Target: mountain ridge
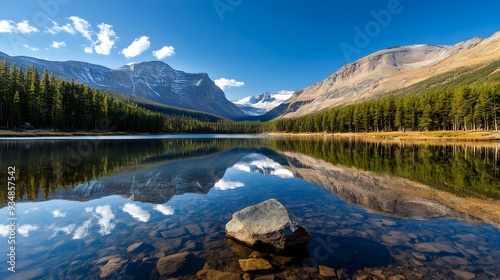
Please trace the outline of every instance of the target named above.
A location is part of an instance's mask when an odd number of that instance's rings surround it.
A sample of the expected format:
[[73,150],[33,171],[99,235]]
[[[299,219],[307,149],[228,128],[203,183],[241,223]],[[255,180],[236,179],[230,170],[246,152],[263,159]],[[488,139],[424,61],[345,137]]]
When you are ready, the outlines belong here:
[[23,67],[34,66],[40,71],[46,70],[53,73],[57,76],[70,80],[74,79],[92,87],[143,98],[166,105],[213,114],[226,118],[233,119],[247,116],[225,97],[224,93],[206,73],[188,73],[174,69],[166,63],[161,61],[149,61],[125,65],[113,70],[105,66],[75,60],[65,61],[51,61],[25,56],[10,56],[0,51],[0,60],[5,60],[10,64],[22,65]]
[[448,46],[444,45],[417,44],[413,45],[388,48],[375,52],[356,61],[345,65],[325,79],[298,91],[287,101],[270,113],[282,117],[297,117],[306,115],[330,108],[343,106],[377,98],[415,84],[437,75],[442,74],[463,67],[483,65],[489,62],[500,58],[500,31],[485,39],[477,37]]
[[294,92],[291,91],[282,90],[274,93],[265,92],[259,95],[248,96],[239,100],[235,100],[231,101],[233,103],[241,110],[246,114],[250,116],[260,116],[265,114],[280,105],[291,97]]

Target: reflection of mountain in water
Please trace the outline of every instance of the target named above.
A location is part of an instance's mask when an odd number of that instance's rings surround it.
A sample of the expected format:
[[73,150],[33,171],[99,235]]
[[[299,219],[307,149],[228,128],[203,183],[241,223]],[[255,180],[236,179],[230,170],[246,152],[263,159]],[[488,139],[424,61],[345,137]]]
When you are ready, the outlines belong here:
[[173,196],[188,193],[194,193],[205,194],[222,180],[226,170],[230,167],[244,169],[253,172],[276,175],[281,177],[294,175],[269,157],[278,157],[275,153],[266,149],[243,149],[237,148],[232,150],[214,154],[209,156],[177,161],[149,167],[145,169],[128,173],[121,173],[108,177],[103,177],[88,183],[80,184],[69,190],[61,190],[49,195],[48,199],[88,200],[111,195],[119,195],[128,197],[132,200],[153,203],[163,203],[170,200]]
[[[291,169],[297,176],[317,185],[327,188],[346,202],[356,204],[372,212],[378,213],[395,218],[422,219],[455,219],[474,224],[481,224],[485,222],[500,226],[500,220],[478,209],[462,204],[466,199],[455,196],[403,178],[393,177],[360,170],[339,165],[333,165],[318,159],[301,154],[293,153],[282,153],[288,160]],[[493,207],[486,202],[481,207]]]

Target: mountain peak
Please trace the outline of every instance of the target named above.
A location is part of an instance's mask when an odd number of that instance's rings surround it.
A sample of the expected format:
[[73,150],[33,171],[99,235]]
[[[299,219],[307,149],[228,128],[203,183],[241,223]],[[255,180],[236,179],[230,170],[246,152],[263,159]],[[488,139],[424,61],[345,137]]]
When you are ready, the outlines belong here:
[[263,115],[270,111],[284,102],[289,99],[293,95],[293,91],[282,90],[275,93],[270,93],[266,91],[260,95],[255,95],[246,97],[242,99],[235,101],[231,101],[242,111],[248,115],[252,116],[256,116]]
[[191,73],[175,70],[166,63],[161,61],[149,61],[137,63],[130,63],[117,69],[111,69],[103,66],[77,61],[56,62],[29,57],[12,57],[0,52],[0,59],[4,59],[10,64],[15,63],[24,67],[35,66],[41,74],[44,70],[69,80],[73,79],[89,86],[148,99],[166,105],[208,113],[231,119],[237,119],[246,115],[226,98],[223,91],[204,73]]
[[395,90],[407,87],[436,75],[442,74],[461,67],[469,67],[486,64],[498,59],[500,55],[500,31],[485,39],[476,37],[458,43],[454,45],[441,45],[419,44],[394,47],[378,51],[351,63],[345,65],[326,79],[300,91],[295,95],[281,109],[285,117],[296,117],[312,113],[329,108],[347,105],[381,96]]

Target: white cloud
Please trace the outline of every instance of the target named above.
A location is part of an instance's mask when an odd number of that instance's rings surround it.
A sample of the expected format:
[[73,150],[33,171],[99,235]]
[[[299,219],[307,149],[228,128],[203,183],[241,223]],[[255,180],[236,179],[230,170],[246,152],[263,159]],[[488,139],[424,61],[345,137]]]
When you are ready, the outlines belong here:
[[122,210],[130,215],[135,219],[142,222],[146,222],[149,220],[150,216],[150,214],[149,213],[138,206],[134,204],[128,203],[126,203],[123,208]]
[[167,206],[159,204],[154,207],[154,209],[160,212],[165,215],[172,215],[174,214],[174,210],[171,206]]
[[73,235],[72,239],[82,239],[89,235],[89,229],[91,224],[91,220],[93,219],[90,219],[86,221],[74,231],[74,235]]
[[118,38],[115,32],[111,29],[113,25],[104,24],[106,23],[101,23],[98,27],[100,30],[98,34],[97,35],[98,41],[94,42],[95,46],[95,52],[98,54],[105,55],[109,55],[111,49]]
[[104,206],[98,206],[95,211],[101,216],[98,221],[98,224],[102,227],[99,231],[102,235],[106,235],[111,233],[111,232],[114,228],[116,224],[111,222],[114,218],[115,220],[115,216],[112,212],[111,207],[110,205],[106,205]]
[[66,43],[63,41],[59,42],[53,41],[52,45],[50,45],[54,48],[58,49],[62,47],[66,47]]
[[0,33],[20,33],[27,34],[39,32],[39,30],[35,27],[30,25],[30,23],[26,20],[17,23],[13,21],[9,20],[0,20]]
[[92,38],[93,32],[90,30],[91,26],[89,22],[83,19],[76,16],[72,16],[68,18],[72,21],[74,30],[78,32],[85,38],[92,42],[93,42]]
[[30,25],[28,21],[26,20],[18,23],[17,24],[17,30],[21,33],[27,34],[32,33],[39,32],[39,30],[35,27]]
[[9,234],[9,225],[0,225],[0,236],[5,237],[7,237]]
[[75,228],[75,224],[70,224],[70,225],[62,227],[58,227],[54,226],[53,225],[48,227],[49,230],[53,230],[54,232],[54,234],[50,237],[52,238],[56,236],[59,232],[62,232],[66,234],[66,235],[70,235],[73,231]]
[[94,211],[94,208],[92,207],[86,207],[85,210],[86,213],[90,213]]
[[131,43],[131,45],[126,48],[122,49],[122,53],[126,58],[130,58],[138,56],[146,50],[149,49],[150,45],[149,37],[145,36],[141,36],[143,37],[137,38]]
[[38,51],[39,49],[40,48],[32,47],[26,44],[24,44],[20,45],[27,49],[31,51]]
[[61,212],[62,211],[55,209],[57,210],[52,211],[53,217],[57,218],[58,217],[66,217],[67,213]]
[[245,83],[240,81],[237,81],[233,79],[232,79],[221,78],[214,81],[217,86],[223,90],[227,87],[240,87],[245,85]]
[[85,48],[84,46],[84,51],[85,53],[92,54],[93,52],[93,51],[92,47],[90,47],[86,46]]
[[160,49],[155,51],[153,51],[153,55],[159,60],[161,60],[167,57],[170,57],[174,55],[175,53],[174,47],[172,46],[165,46]]
[[66,32],[73,35],[77,32],[75,30],[70,23],[65,24],[67,25],[59,26],[57,22],[50,19],[48,19],[52,22],[53,26],[49,28],[46,28],[45,32],[48,33],[55,35],[61,32]]
[[17,29],[12,21],[6,20],[0,20],[0,33],[17,33]]
[[29,232],[31,231],[38,230],[39,227],[35,225],[27,224],[28,225],[23,225],[19,226],[17,230],[21,236],[25,237],[29,237]]
[[237,188],[244,187],[244,183],[237,181],[239,182],[234,182],[226,181],[222,178],[216,183],[214,187],[219,189],[222,190],[226,190],[233,189]]

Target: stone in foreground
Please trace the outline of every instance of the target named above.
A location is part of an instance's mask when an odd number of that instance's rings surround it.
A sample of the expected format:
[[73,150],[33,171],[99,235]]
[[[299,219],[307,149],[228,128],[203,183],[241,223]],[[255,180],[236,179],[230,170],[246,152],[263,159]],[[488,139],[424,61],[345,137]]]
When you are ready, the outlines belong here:
[[281,203],[274,199],[269,199],[259,204],[245,208],[233,214],[232,219],[226,225],[226,230],[227,236],[247,245],[256,248],[272,249],[279,252],[295,247],[308,245],[310,239],[310,235],[303,227],[298,224],[290,213]]

